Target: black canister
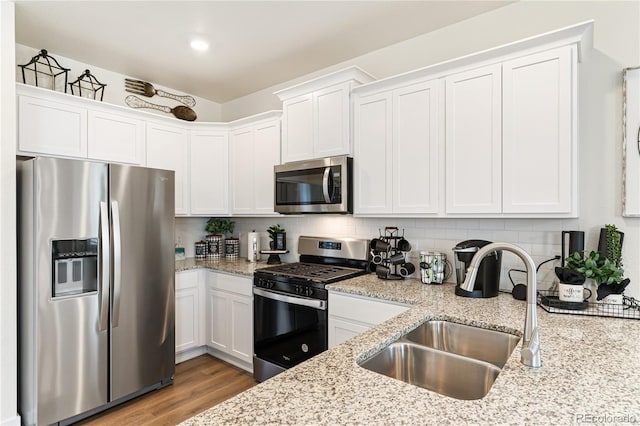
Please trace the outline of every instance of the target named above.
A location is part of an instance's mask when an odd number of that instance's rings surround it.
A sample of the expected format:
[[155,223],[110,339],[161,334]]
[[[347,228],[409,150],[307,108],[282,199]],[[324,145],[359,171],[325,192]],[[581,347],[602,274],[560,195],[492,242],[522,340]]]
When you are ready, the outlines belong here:
[[480,240],[469,240],[458,243],[453,249],[456,274],[456,283],[455,294],[459,296],[477,298],[488,298],[497,296],[499,291],[502,251],[496,251],[489,254],[481,261],[476,278],[473,291],[469,292],[461,289],[460,286],[466,277],[466,273],[472,259],[479,248],[491,243],[490,241]]

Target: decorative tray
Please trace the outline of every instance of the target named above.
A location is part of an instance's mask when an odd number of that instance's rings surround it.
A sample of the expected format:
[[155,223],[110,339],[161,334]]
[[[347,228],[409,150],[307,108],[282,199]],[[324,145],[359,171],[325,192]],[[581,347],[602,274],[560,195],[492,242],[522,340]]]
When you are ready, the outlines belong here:
[[640,319],[640,301],[632,297],[623,296],[623,304],[592,303],[590,302],[565,302],[559,300],[557,291],[552,291],[540,290],[538,293],[538,305],[548,312],[553,313],[561,313],[565,314],[593,316],[610,317],[634,319]]

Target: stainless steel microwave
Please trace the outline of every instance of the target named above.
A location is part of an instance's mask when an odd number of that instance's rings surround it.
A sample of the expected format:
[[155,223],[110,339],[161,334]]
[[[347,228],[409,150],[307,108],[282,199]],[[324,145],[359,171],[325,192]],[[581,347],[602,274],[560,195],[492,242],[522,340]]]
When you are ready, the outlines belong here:
[[275,185],[274,208],[276,212],[287,214],[310,213],[337,213],[346,214],[352,212],[352,158],[345,156],[336,156],[319,159],[294,162],[274,166]]

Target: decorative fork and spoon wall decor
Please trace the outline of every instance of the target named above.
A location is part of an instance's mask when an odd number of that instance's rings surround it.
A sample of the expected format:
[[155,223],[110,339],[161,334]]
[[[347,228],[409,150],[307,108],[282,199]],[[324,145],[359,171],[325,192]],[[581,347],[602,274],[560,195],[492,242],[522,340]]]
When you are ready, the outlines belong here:
[[192,96],[186,95],[178,95],[157,89],[150,83],[143,81],[125,78],[125,91],[148,97],[158,96],[172,99],[184,104],[172,108],[168,106],[160,105],[148,102],[136,96],[130,95],[125,98],[125,103],[132,108],[148,108],[172,114],[177,118],[188,121],[194,121],[198,116],[191,107],[195,107],[196,101]]

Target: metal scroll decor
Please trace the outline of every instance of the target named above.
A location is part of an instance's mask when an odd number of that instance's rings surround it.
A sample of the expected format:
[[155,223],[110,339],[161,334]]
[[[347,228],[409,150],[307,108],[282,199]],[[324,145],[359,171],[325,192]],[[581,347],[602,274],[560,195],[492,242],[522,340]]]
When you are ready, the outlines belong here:
[[192,108],[196,105],[196,101],[192,96],[186,95],[179,95],[167,92],[161,89],[157,89],[150,83],[144,81],[125,78],[125,91],[147,97],[159,96],[160,97],[172,99],[182,104],[172,108],[168,106],[151,103],[139,98],[138,96],[130,95],[125,98],[125,103],[132,108],[148,108],[172,114],[177,118],[188,121],[194,121],[198,116]]

